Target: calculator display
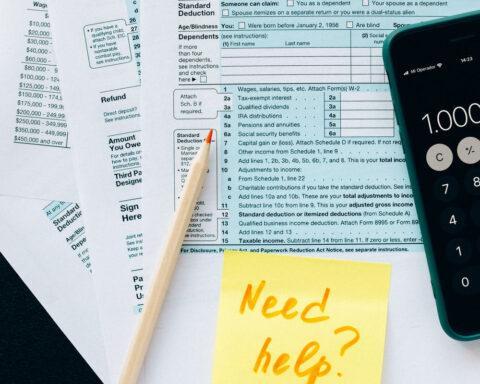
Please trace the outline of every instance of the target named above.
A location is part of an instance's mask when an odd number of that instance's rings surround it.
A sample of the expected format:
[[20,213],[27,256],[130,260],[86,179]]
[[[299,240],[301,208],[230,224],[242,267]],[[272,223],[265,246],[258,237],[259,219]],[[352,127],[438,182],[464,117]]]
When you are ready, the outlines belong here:
[[403,133],[404,144],[408,143],[417,174],[416,186],[419,190],[424,211],[424,234],[427,227],[442,292],[435,292],[436,296],[442,295],[450,327],[458,334],[464,336],[480,333],[480,23],[458,22],[404,34],[392,43],[392,53],[395,76],[406,129]]

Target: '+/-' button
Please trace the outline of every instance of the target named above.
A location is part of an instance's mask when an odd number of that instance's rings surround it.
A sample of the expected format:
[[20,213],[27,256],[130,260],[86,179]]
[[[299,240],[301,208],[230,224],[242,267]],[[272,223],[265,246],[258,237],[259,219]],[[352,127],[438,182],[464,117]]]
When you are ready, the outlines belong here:
[[464,137],[459,143],[457,147],[457,154],[461,161],[467,164],[474,164],[480,161],[480,140],[474,137]]

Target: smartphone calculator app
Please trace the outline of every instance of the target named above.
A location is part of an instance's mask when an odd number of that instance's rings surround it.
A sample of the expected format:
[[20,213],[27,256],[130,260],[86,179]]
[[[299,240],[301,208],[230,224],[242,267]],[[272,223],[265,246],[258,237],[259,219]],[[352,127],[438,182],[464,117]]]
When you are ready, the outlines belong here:
[[480,27],[467,23],[459,29],[458,23],[404,34],[391,42],[392,63],[404,125],[401,134],[407,158],[413,165],[415,176],[411,180],[418,192],[416,202],[421,208],[419,212],[427,251],[433,255],[435,274],[440,284],[432,284],[435,296],[441,295],[442,303],[446,310],[449,326],[456,333],[467,336],[479,333],[480,327]]

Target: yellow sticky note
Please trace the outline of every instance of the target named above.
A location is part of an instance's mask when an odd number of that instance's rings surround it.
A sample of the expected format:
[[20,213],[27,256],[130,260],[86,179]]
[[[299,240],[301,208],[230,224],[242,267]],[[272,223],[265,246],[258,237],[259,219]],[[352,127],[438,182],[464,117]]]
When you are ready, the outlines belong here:
[[225,251],[224,264],[218,322],[213,379],[213,384],[379,384],[381,380],[391,266],[387,264],[359,262],[230,251]]

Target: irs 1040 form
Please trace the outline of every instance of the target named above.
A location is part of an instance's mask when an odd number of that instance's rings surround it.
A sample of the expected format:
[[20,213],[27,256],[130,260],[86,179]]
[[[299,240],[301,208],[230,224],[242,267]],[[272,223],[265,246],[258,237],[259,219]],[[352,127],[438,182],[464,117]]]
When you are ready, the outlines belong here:
[[[190,226],[181,261],[171,293],[172,303],[162,315],[146,371],[149,378],[167,382],[210,383],[211,349],[214,340],[215,318],[209,313],[217,304],[220,256],[216,254],[227,248],[283,253],[301,253],[388,261],[394,264],[384,380],[389,383],[405,383],[405,368],[420,381],[429,381],[435,373],[425,370],[429,355],[441,360],[436,351],[449,351],[443,365],[449,366],[453,355],[465,374],[473,377],[476,371],[472,350],[460,352],[455,345],[444,339],[434,317],[434,308],[424,258],[420,233],[381,55],[382,44],[386,36],[401,25],[471,10],[472,2],[354,0],[350,1],[305,1],[301,0],[257,1],[183,0],[171,2],[144,0],[142,4],[142,117],[144,140],[144,220],[146,237],[162,234],[161,216],[173,211],[190,161],[206,129],[215,128],[215,150],[206,184]],[[424,339],[418,359],[424,358],[425,366],[411,363],[411,351],[420,348],[418,341]],[[442,370],[436,381],[447,383],[457,368]],[[179,355],[189,355],[188,370],[176,361]],[[169,138],[171,145],[165,149],[165,137]]]
[[[391,2],[387,9],[378,1],[327,2],[288,0],[264,2],[182,1],[162,6],[161,24],[156,33],[146,34],[143,95],[145,136],[145,196],[148,227],[154,227],[150,218],[158,217],[165,209],[164,195],[168,195],[173,206],[180,191],[189,161],[199,144],[204,131],[211,126],[216,130],[216,154],[213,158],[208,182],[187,236],[187,250],[205,250],[217,247],[245,247],[266,252],[336,252],[344,250],[397,251],[420,250],[422,242],[389,92],[381,54],[382,44],[389,32],[402,25],[467,9],[468,3],[460,1],[452,5],[428,6],[428,2],[406,8],[402,2]],[[173,141],[168,151],[156,151],[167,131]],[[164,177],[154,178],[161,173],[171,181],[168,185],[160,184]],[[170,169],[165,169],[164,162],[173,158]]]

